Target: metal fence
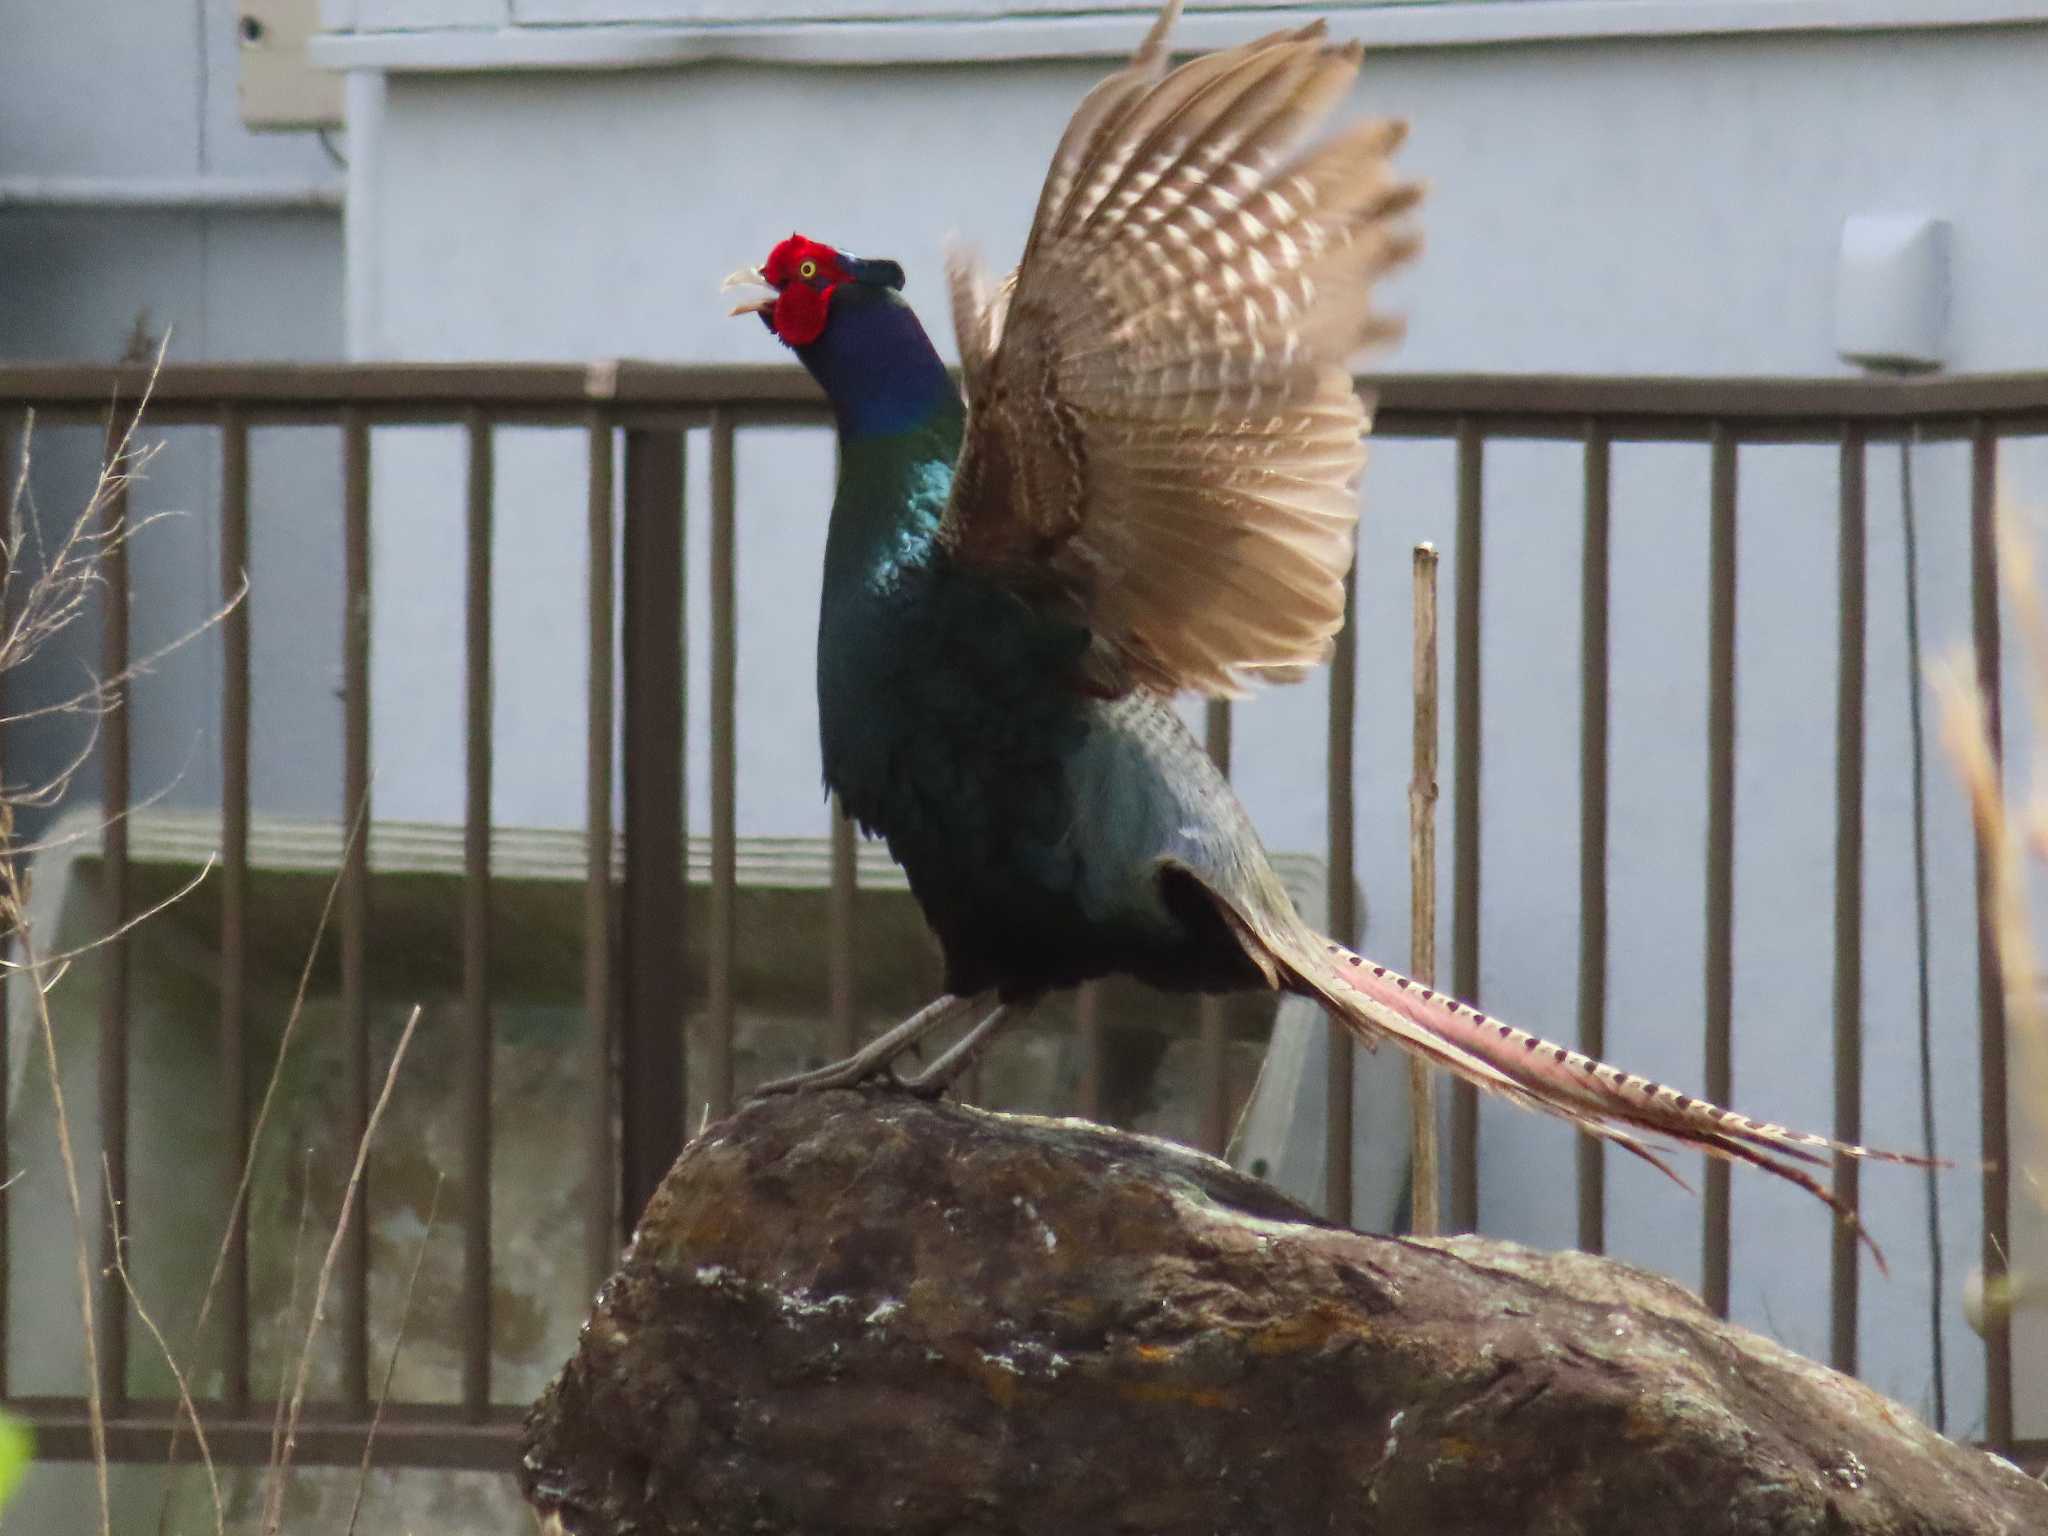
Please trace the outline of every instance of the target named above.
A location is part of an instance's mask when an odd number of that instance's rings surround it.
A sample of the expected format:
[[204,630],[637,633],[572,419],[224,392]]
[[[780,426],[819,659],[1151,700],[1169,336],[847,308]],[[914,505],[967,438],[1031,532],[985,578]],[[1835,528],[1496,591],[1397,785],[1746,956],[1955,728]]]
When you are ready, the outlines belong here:
[[[682,923],[703,923],[709,938],[708,1083],[696,1086],[715,1114],[734,1103],[735,805],[734,438],[745,426],[826,420],[811,384],[795,370],[626,366],[174,366],[154,380],[150,421],[219,429],[222,597],[248,573],[251,428],[281,424],[339,426],[343,461],[343,786],[350,819],[370,818],[371,430],[427,422],[461,428],[467,440],[465,852],[461,1125],[464,1261],[461,1403],[385,1405],[378,1454],[385,1464],[504,1466],[518,1408],[494,1403],[491,1378],[490,1073],[491,537],[495,428],[529,424],[579,429],[588,436],[587,868],[583,980],[594,1091],[581,1111],[586,1155],[617,1174],[618,1203],[592,1211],[585,1239],[592,1276],[609,1271],[622,1222],[637,1212],[685,1139]],[[1610,449],[1617,442],[1704,443],[1711,457],[1705,1093],[1726,1103],[1731,1086],[1737,463],[1746,443],[1838,445],[1840,541],[1835,780],[1834,1135],[1860,1139],[1866,446],[1907,433],[1970,444],[1971,592],[1979,672],[1995,705],[2000,663],[1992,505],[2001,437],[2048,431],[2048,374],[1903,382],[1407,376],[1377,382],[1379,436],[1446,440],[1455,452],[1456,535],[1452,647],[1452,987],[1474,997],[1479,973],[1482,554],[1487,444],[1498,439],[1555,439],[1582,445],[1584,554],[1580,675],[1579,1046],[1603,1052],[1607,963]],[[247,1154],[251,1073],[246,975],[251,647],[246,605],[224,618],[220,1127],[230,1169]],[[684,455],[686,429],[709,430],[711,874],[707,909],[685,911],[683,678]],[[343,1389],[301,1432],[302,1460],[354,1461],[371,1413],[366,1220],[356,1220],[338,1273]],[[226,1385],[204,1408],[216,1456],[258,1462],[269,1455],[273,1408],[251,1386],[246,1234],[236,1229],[221,1300]],[[2003,1274],[2007,1255],[2006,1036],[1992,954],[1979,929],[1984,1273]],[[348,841],[338,906],[349,1136],[360,1136],[371,1106],[366,850],[361,835]],[[1328,919],[1340,936],[1355,930],[1352,762],[1357,638],[1347,627],[1329,670]],[[27,406],[47,421],[101,421],[114,398],[134,402],[148,381],[141,370],[30,365],[0,370],[0,466]],[[102,1212],[102,1261],[110,1261],[127,1177],[129,982],[120,938],[106,952],[98,1088],[112,1206]],[[171,1439],[175,1404],[127,1397],[127,1310],[113,1278],[102,1285],[102,1384],[117,1457],[161,1456]],[[827,1050],[854,1044],[853,835],[841,820],[832,839]],[[105,861],[119,917],[126,917],[129,727],[118,707],[104,725]],[[1351,1045],[1335,1032],[1328,1104],[1329,1200],[1351,1209]],[[1473,1227],[1478,1207],[1478,1106],[1461,1086],[1452,1106],[1450,1226]],[[1730,1207],[1727,1165],[1710,1164],[1705,1199],[1705,1300],[1727,1311]],[[1838,1228],[1832,1253],[1832,1362],[1854,1369],[1858,1294],[1854,1236]],[[83,1400],[15,1399],[49,1456],[88,1454]],[[2011,1339],[1998,1318],[1986,1327],[1988,1441],[2012,1446]],[[1222,1014],[1203,1011],[1204,1141],[1220,1149],[1227,1129]],[[1578,1242],[1604,1248],[1607,1199],[1601,1146],[1582,1138],[1578,1163]],[[129,664],[126,562],[108,562],[103,665],[115,677]],[[1079,1009],[1079,1103],[1053,1107],[1088,1113],[1100,1104],[1102,1029],[1088,998]],[[612,868],[614,751],[623,786],[624,869]],[[1207,712],[1210,749],[1228,763],[1231,711],[1217,703]],[[1856,1164],[1837,1162],[1834,1191],[1856,1206]]]

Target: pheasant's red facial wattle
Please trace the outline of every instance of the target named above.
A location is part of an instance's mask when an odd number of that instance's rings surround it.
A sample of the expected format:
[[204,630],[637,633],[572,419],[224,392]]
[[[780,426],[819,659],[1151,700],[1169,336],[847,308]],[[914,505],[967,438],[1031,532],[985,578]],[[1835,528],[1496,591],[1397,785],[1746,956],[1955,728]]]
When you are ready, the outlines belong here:
[[776,297],[766,313],[778,338],[796,348],[815,342],[824,331],[833,292],[852,277],[835,249],[795,234],[775,247],[761,269],[764,280],[776,290]]
[[767,315],[778,338],[793,348],[815,342],[823,332],[828,318],[831,291],[815,289],[800,281],[782,289]]
[[775,247],[760,268],[739,270],[728,277],[723,287],[760,287],[773,290],[766,296],[744,301],[733,308],[732,314],[758,314],[784,343],[799,349],[819,340],[828,322],[834,295],[851,282],[869,288],[896,291],[904,286],[904,273],[895,261],[859,258],[794,233]]

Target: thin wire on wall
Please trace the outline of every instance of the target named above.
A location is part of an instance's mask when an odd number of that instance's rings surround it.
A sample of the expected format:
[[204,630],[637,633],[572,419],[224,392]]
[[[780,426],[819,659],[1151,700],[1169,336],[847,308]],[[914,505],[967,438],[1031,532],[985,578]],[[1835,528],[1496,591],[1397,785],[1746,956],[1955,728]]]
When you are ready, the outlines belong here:
[[1900,444],[1900,464],[1912,799],[1913,860],[1916,939],[1917,1021],[1922,1149],[1929,1162],[1925,1177],[1931,1277],[1929,1303],[1934,1423],[1937,1431],[1946,1431],[1945,1357],[1941,1311],[1945,1292],[1939,1187],[1937,1177],[1933,1055],[1931,1034],[1930,917],[1927,850],[1922,699],[1923,682],[1918,595],[1918,549],[1912,453],[1920,438],[1917,423]]

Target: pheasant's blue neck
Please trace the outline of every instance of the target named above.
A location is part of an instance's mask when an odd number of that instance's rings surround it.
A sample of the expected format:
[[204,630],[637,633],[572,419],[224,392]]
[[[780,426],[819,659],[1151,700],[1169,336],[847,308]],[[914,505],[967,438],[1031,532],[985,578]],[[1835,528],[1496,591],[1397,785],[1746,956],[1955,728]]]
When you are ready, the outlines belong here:
[[829,396],[842,442],[893,436],[942,423],[961,414],[959,392],[913,311],[892,289],[850,283],[834,294],[830,320],[818,341],[797,350],[799,358]]

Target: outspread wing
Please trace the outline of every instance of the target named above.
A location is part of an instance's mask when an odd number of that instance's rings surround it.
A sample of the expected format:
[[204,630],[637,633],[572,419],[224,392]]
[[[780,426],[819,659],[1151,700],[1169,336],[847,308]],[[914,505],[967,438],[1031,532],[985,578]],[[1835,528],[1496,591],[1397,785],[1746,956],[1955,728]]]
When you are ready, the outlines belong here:
[[1096,636],[1091,665],[1102,685],[1232,695],[1257,679],[1284,680],[1322,661],[1342,620],[1368,414],[1344,364],[1364,346],[1396,337],[1399,325],[1370,307],[1372,282],[1413,255],[1419,241],[1404,218],[1421,194],[1389,165],[1405,129],[1387,120],[1356,125],[1304,150],[1301,144],[1356,78],[1361,48],[1327,43],[1320,23],[1164,69],[1166,32],[1179,6],[1170,3],[1132,63],[1085,97],[1057,150],[1019,269],[992,291],[970,260],[951,262],[954,309],[971,416],[943,534],[957,559],[1010,572],[1019,586],[1077,603]]

